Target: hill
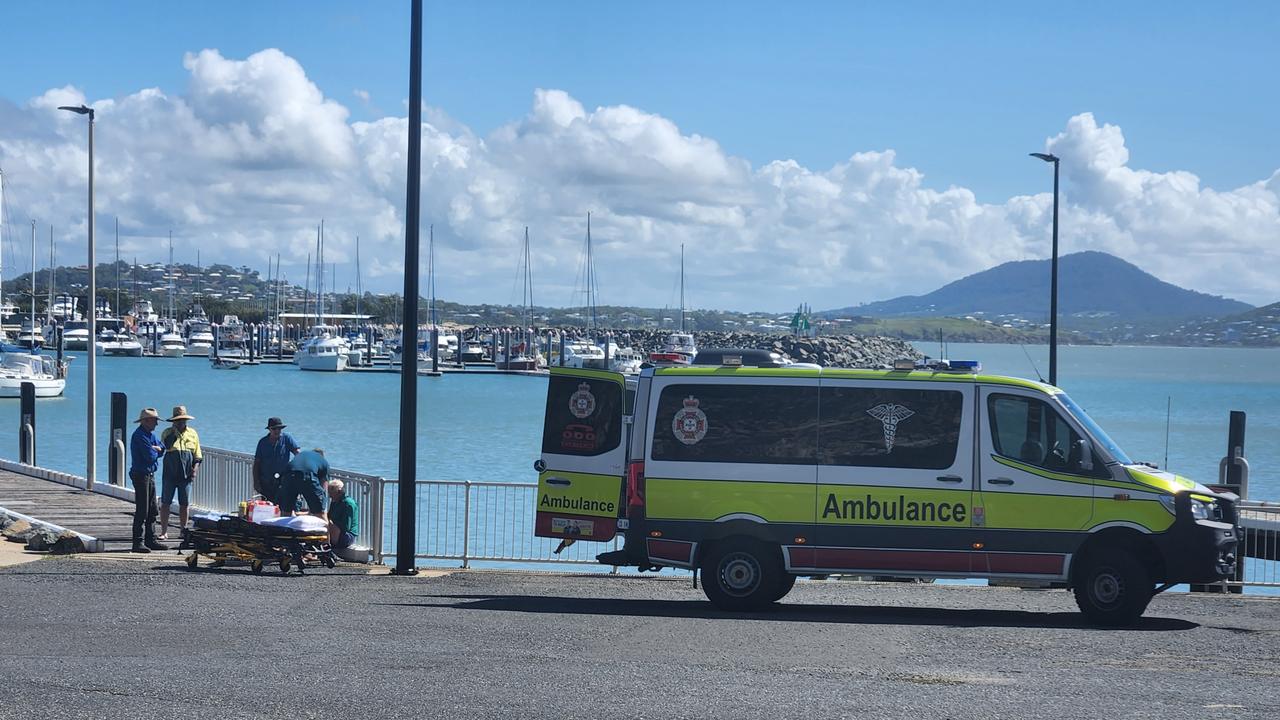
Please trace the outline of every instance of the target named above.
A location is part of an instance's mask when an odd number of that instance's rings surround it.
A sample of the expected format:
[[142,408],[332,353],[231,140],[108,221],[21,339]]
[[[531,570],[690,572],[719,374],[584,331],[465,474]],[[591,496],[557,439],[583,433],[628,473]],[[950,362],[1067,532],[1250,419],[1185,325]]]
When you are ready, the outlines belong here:
[[[1160,280],[1130,263],[1106,253],[1091,251],[1062,256],[1059,261],[1059,310],[1065,326],[1095,326],[1099,323],[1070,322],[1071,317],[1081,320],[1110,318],[1107,324],[1123,322],[1176,321],[1194,318],[1217,318],[1249,311],[1253,306],[1238,301],[1185,289]],[[826,311],[820,315],[831,317],[853,314],[876,317],[925,316],[1019,316],[1044,321],[1049,311],[1050,260],[1032,260],[1011,262],[962,278],[923,296],[905,296],[856,307]]]

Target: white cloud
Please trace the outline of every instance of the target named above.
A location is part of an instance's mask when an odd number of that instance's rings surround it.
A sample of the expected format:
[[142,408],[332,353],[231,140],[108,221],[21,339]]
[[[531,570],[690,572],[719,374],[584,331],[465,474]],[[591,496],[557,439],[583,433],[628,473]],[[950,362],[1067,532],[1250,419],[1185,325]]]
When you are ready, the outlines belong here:
[[[439,293],[453,300],[514,302],[511,286],[524,225],[531,226],[538,301],[568,305],[578,276],[586,213],[590,211],[603,302],[655,306],[674,302],[680,244],[686,245],[689,302],[700,307],[786,309],[802,301],[829,308],[925,291],[1004,261],[1045,257],[1052,202],[1047,193],[983,205],[965,188],[930,189],[921,170],[897,165],[893,150],[855,152],[832,168],[811,169],[785,159],[754,167],[705,136],[684,134],[668,119],[627,105],[588,109],[563,90],[536,90],[529,113],[482,138],[437,108],[427,108],[423,132],[423,224],[436,226]],[[281,252],[292,280],[299,281],[321,217],[329,230],[328,259],[340,263],[339,286],[353,272],[354,237],[360,235],[366,287],[398,290],[403,237],[406,117],[351,122],[347,108],[322,93],[295,60],[274,49],[238,61],[208,49],[183,58],[191,83],[181,96],[147,88],[118,99],[96,99],[99,233],[115,214],[122,220],[122,255],[161,260],[167,231],[174,228],[179,258],[245,263],[265,268],[266,258]],[[1259,303],[1280,299],[1280,249],[1280,173],[1233,191],[1206,188],[1189,172],[1156,173],[1131,167],[1122,131],[1082,113],[1045,144],[1063,159],[1062,251],[1110,251],[1176,284]],[[83,237],[85,130],[83,120],[55,107],[86,101],[79,89],[64,86],[17,107],[0,103],[0,160],[10,192],[9,210],[59,226],[60,238]]]

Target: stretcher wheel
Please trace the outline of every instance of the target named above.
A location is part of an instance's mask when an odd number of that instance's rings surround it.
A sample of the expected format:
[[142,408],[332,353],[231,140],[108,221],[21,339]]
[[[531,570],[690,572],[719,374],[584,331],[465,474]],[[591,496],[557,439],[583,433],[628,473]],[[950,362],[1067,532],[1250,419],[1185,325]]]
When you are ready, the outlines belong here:
[[291,562],[289,558],[285,557],[280,560],[279,565],[280,570],[282,574],[288,574],[291,566]]
[[264,563],[260,560],[252,560],[250,566],[251,572],[254,574],[262,574],[264,567]]
[[336,564],[334,559],[332,553],[326,553],[321,556],[323,564],[329,569],[333,569]]
[[185,558],[187,568],[193,570],[197,568],[198,557],[198,553],[193,552]]

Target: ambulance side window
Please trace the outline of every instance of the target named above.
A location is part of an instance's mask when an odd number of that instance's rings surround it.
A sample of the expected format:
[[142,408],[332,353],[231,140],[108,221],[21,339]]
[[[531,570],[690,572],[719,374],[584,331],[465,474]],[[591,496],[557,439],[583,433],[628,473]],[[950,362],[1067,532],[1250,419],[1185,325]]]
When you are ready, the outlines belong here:
[[1077,446],[1080,436],[1048,403],[1038,399],[1021,396],[993,394],[987,398],[993,446],[998,454],[1034,466],[1054,471],[1080,473]]
[[586,456],[600,455],[615,449],[621,443],[624,395],[622,386],[613,381],[562,376],[552,376],[549,383],[544,419],[542,453],[547,454]]
[[902,468],[941,470],[949,468],[954,464],[958,448],[963,409],[963,393],[955,391],[824,386],[821,392],[820,465]]
[[731,385],[727,384],[682,384],[664,387],[658,402],[655,425],[652,431],[652,459],[660,461],[795,464],[814,464],[817,452],[818,388],[814,386]]

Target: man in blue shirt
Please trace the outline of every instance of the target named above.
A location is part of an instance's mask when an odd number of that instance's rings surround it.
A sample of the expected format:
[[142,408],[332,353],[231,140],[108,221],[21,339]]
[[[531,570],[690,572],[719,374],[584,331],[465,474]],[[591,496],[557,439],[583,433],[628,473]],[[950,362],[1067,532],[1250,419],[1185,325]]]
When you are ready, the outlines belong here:
[[268,434],[259,440],[255,452],[252,470],[254,490],[268,500],[281,505],[281,515],[288,515],[293,509],[293,505],[285,506],[282,498],[289,485],[290,461],[301,449],[289,434],[281,432],[287,426],[277,417],[270,417],[267,423]]
[[135,422],[140,426],[131,435],[130,446],[131,464],[129,474],[135,493],[135,508],[132,528],[133,552],[147,553],[153,550],[164,550],[168,548],[156,540],[154,526],[157,516],[157,505],[154,477],[159,468],[160,459],[164,453],[164,446],[154,432],[160,419],[158,411],[153,408],[144,408]]
[[323,498],[325,492],[323,488],[328,479],[329,465],[320,448],[301,452],[290,461],[291,474],[289,483],[282,499],[281,508],[282,516],[293,510],[299,493],[305,498],[309,513],[325,519],[325,508]]

